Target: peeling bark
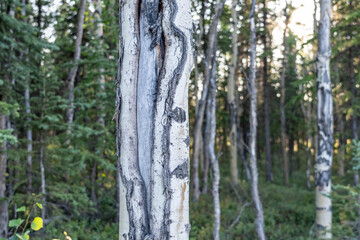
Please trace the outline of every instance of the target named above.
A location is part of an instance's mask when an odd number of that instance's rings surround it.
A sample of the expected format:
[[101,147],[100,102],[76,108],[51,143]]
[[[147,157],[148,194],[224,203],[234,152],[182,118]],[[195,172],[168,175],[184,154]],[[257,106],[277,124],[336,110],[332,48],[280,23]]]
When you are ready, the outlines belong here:
[[256,216],[255,222],[255,226],[258,237],[258,239],[262,240],[266,240],[265,234],[264,223],[263,210],[258,189],[258,175],[257,164],[256,149],[257,115],[257,102],[256,79],[256,67],[255,63],[256,59],[256,38],[255,15],[255,8],[256,0],[252,0],[252,9],[250,15],[250,64],[249,83],[250,105],[250,134],[249,143],[250,165],[251,174],[252,178],[251,185],[251,192],[255,210]]
[[331,192],[331,169],[333,153],[333,105],[330,74],[330,59],[331,55],[330,34],[331,0],[320,0],[320,12],[319,35],[317,62],[317,103],[318,149],[315,167],[316,204],[316,215],[317,237],[323,239],[332,239],[331,229],[332,219],[331,200],[330,196]]

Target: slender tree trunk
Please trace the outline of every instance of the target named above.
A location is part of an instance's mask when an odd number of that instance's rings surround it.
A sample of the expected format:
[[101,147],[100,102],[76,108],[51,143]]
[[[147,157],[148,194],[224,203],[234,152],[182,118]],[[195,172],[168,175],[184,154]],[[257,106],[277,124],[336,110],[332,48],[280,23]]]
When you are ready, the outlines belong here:
[[188,85],[193,59],[191,45],[192,24],[191,15],[191,1],[167,0],[162,2],[161,9],[158,1],[149,1],[120,1],[120,47],[119,78],[117,84],[117,108],[115,117],[117,124],[117,150],[119,165],[119,196],[120,200],[119,213],[119,239],[188,239],[190,230],[189,217],[189,148],[190,140],[188,132]]
[[289,22],[289,18],[290,18],[288,11],[287,12],[288,5],[286,5],[285,10],[285,16],[286,18],[285,23],[285,27],[283,37],[283,45],[284,49],[283,54],[283,60],[281,76],[280,80],[281,86],[280,110],[281,114],[281,140],[282,148],[283,162],[283,166],[284,182],[286,186],[289,186],[289,174],[288,157],[286,147],[287,145],[286,140],[287,142],[286,133],[286,124],[285,105],[286,95],[285,97],[286,92],[285,81],[286,74],[287,60],[287,30]]
[[198,109],[196,117],[196,121],[194,129],[193,158],[193,169],[192,171],[195,176],[193,179],[194,181],[194,197],[196,201],[198,200],[200,195],[199,182],[196,182],[196,176],[198,173],[199,153],[200,149],[202,129],[203,119],[204,121],[205,103],[207,98],[210,79],[211,77],[211,63],[215,56],[216,51],[217,31],[217,26],[224,6],[225,0],[217,0],[215,7],[215,13],[214,17],[211,22],[209,31],[208,36],[208,44],[205,56],[204,63],[204,80],[202,93],[198,105]]
[[[349,57],[350,65],[349,63],[350,73],[349,71],[351,93],[352,97],[351,98],[351,105],[355,109],[356,95],[355,79],[354,67],[353,58],[353,51],[354,51],[352,47],[350,47],[349,52]],[[356,110],[354,109],[353,114],[352,113],[351,120],[351,125],[352,129],[353,139],[357,141],[358,140],[358,136],[357,121]],[[354,178],[354,182],[356,187],[359,183],[359,175],[358,171],[355,171]]]
[[213,174],[212,188],[212,192],[214,204],[214,217],[213,240],[220,240],[220,218],[221,214],[220,199],[219,191],[220,173],[218,160],[215,153],[216,126],[216,61],[214,57],[212,65],[211,76],[209,88],[209,92],[207,101],[206,122],[206,132],[205,136],[207,145],[206,146],[206,150],[210,160]]
[[252,7],[250,15],[250,65],[249,82],[250,104],[250,137],[249,142],[250,166],[252,179],[251,184],[251,189],[252,197],[256,214],[255,226],[258,237],[258,239],[263,240],[267,239],[265,236],[264,221],[262,204],[261,202],[258,189],[258,172],[257,168],[256,147],[257,121],[257,104],[256,81],[256,68],[255,64],[256,58],[256,38],[255,15],[255,7],[256,1],[254,0],[252,2]]
[[31,118],[31,114],[30,93],[30,80],[29,77],[26,81],[25,86],[25,108],[26,114],[27,138],[27,167],[26,171],[27,175],[27,192],[30,194],[32,191],[32,142],[33,140],[32,135]]
[[[8,201],[6,197],[6,171],[7,167],[6,150],[6,142],[4,141],[0,141],[0,238],[6,238],[8,233]],[[6,130],[6,116],[2,113],[0,108],[0,130]]]
[[236,122],[237,116],[237,111],[235,98],[236,84],[236,75],[238,55],[238,36],[237,32],[238,28],[238,15],[236,10],[237,0],[232,0],[231,16],[233,21],[232,26],[233,24],[232,39],[232,50],[231,63],[229,67],[228,87],[228,91],[227,98],[230,109],[230,131],[229,135],[230,141],[230,166],[231,180],[233,185],[237,186],[238,182],[237,145],[237,127]]
[[[201,193],[206,195],[207,189],[208,162],[205,163],[204,151],[203,147],[204,143],[202,132],[199,136],[199,160],[197,161],[193,161],[192,168],[192,179],[195,199],[199,197],[200,193],[199,166],[199,161],[203,175],[202,174],[203,180]],[[201,6],[201,10],[199,18],[199,22],[200,32],[198,36],[197,49],[194,56],[194,60],[195,64],[194,63],[195,83],[195,91],[196,107],[195,111],[197,116],[198,110],[199,100],[198,96],[199,92],[199,82],[200,78],[199,67],[198,65],[201,61],[198,64],[198,55],[203,53],[202,45],[202,41],[204,36],[204,24],[205,4],[206,0],[203,0]]]
[[43,206],[41,210],[41,215],[42,219],[46,220],[46,187],[45,176],[44,157],[44,150],[45,146],[43,134],[41,132],[40,139],[40,163],[41,181],[41,185],[42,203]]
[[263,3],[263,17],[264,33],[262,37],[263,45],[264,45],[263,66],[263,71],[264,99],[264,115],[265,137],[266,160],[266,179],[271,182],[273,181],[272,168],[271,155],[270,132],[270,121],[269,104],[270,100],[269,91],[268,76],[268,72],[267,51],[268,51],[267,44],[267,9],[266,0],[264,0]]
[[[101,55],[103,55],[103,25],[101,16],[102,16],[102,0],[95,0],[94,4],[95,6],[95,12],[94,17],[96,28],[95,35],[99,41],[98,47],[100,50]],[[98,208],[97,195],[96,196],[97,185],[96,181],[97,171],[97,162],[95,159],[92,164],[91,175],[91,199],[96,208]],[[101,103],[98,107],[97,112],[98,116],[97,117],[97,121],[103,130],[105,127],[105,120],[104,107]],[[98,78],[99,90],[99,96],[102,97],[104,93],[105,87],[105,78],[103,72],[105,71],[101,68],[99,69],[100,75]],[[102,144],[100,144],[100,147],[96,146],[97,148],[101,148],[95,151],[98,152],[102,155]],[[98,142],[97,138],[95,142]],[[98,100],[101,102],[101,99]]]
[[315,171],[316,199],[316,215],[317,237],[323,239],[331,239],[332,211],[330,193],[331,195],[331,169],[333,153],[333,105],[330,75],[330,61],[331,53],[330,34],[331,0],[320,0],[320,18],[318,40],[317,73],[317,98],[318,104],[317,104],[318,146],[319,147],[316,160]]
[[81,55],[81,45],[83,34],[84,17],[86,5],[86,0],[81,0],[80,3],[78,14],[77,23],[77,31],[75,45],[75,49],[73,58],[73,62],[74,66],[71,69],[69,73],[67,78],[68,84],[68,108],[66,112],[66,116],[68,127],[67,132],[68,138],[66,141],[66,145],[70,144],[72,130],[72,126],[74,118],[74,92],[75,78],[78,70],[80,57]]

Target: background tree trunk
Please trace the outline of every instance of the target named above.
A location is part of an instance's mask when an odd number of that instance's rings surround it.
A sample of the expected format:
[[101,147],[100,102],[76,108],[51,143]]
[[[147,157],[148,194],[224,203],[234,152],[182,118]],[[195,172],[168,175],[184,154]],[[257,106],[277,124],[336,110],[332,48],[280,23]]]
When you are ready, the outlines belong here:
[[77,31],[75,45],[75,49],[74,53],[73,62],[74,66],[71,69],[68,75],[67,82],[68,80],[68,108],[66,112],[66,116],[68,127],[67,132],[68,138],[66,141],[66,145],[70,144],[71,136],[69,136],[72,132],[72,126],[74,118],[74,92],[75,78],[78,70],[80,57],[81,55],[81,44],[83,35],[84,17],[86,5],[86,0],[81,0],[80,3],[78,14],[77,23]]
[[272,168],[271,155],[270,132],[270,118],[269,107],[270,97],[268,79],[268,70],[267,53],[268,49],[267,44],[267,9],[266,0],[264,0],[263,3],[263,18],[264,32],[262,38],[264,48],[263,59],[263,71],[264,99],[264,116],[265,136],[265,140],[266,162],[266,179],[271,182],[273,181]]
[[237,0],[232,0],[231,16],[233,21],[232,42],[232,50],[231,63],[229,67],[229,74],[227,86],[228,86],[228,91],[227,98],[230,109],[230,131],[229,135],[230,141],[230,164],[231,180],[233,185],[237,186],[238,182],[237,145],[237,127],[236,123],[237,115],[237,105],[235,99],[235,91],[237,91],[236,86],[236,76],[238,56],[238,32],[237,34],[238,26],[238,15],[236,9],[237,4]]
[[[7,167],[6,150],[6,142],[4,141],[5,142],[0,142],[0,238],[6,238],[8,233],[8,201],[6,197],[6,173]],[[0,110],[0,130],[5,130],[6,128],[6,117]]]
[[280,79],[281,89],[280,107],[281,117],[281,143],[282,147],[283,165],[284,182],[286,186],[289,186],[289,173],[288,158],[287,151],[286,146],[287,148],[286,126],[285,104],[286,97],[285,94],[286,94],[285,79],[286,75],[287,59],[287,32],[290,16],[288,12],[288,6],[287,4],[284,11],[285,13],[285,27],[283,37],[283,48],[284,46],[283,57],[282,70]]
[[199,100],[197,112],[196,117],[196,121],[194,129],[193,157],[193,168],[192,173],[195,175],[193,179],[194,181],[194,199],[197,201],[200,195],[199,182],[196,182],[197,177],[198,173],[199,153],[200,149],[201,139],[200,135],[202,134],[202,126],[204,118],[205,107],[205,103],[207,99],[209,84],[211,76],[211,65],[216,53],[216,45],[218,33],[217,30],[217,26],[221,16],[225,1],[223,0],[216,0],[215,11],[214,17],[211,22],[208,34],[208,43],[205,56],[204,63],[204,77],[203,88],[200,100]]
[[318,146],[319,147],[316,160],[315,171],[316,199],[316,215],[317,237],[324,239],[331,239],[332,211],[330,193],[331,195],[331,170],[333,151],[333,105],[330,75],[330,59],[331,55],[330,32],[331,2],[330,0],[320,0],[320,18],[318,40],[317,73],[317,82],[318,86],[317,93],[317,104]]
[[255,7],[256,1],[254,0],[252,2],[252,9],[250,15],[250,65],[249,82],[250,104],[250,137],[249,142],[250,166],[252,179],[251,184],[251,189],[252,197],[256,214],[255,226],[258,237],[258,239],[262,240],[266,239],[265,235],[263,211],[262,205],[259,194],[258,189],[258,173],[257,169],[256,146],[257,122],[257,104],[256,81],[256,68],[255,64],[256,58],[256,38],[255,15]]

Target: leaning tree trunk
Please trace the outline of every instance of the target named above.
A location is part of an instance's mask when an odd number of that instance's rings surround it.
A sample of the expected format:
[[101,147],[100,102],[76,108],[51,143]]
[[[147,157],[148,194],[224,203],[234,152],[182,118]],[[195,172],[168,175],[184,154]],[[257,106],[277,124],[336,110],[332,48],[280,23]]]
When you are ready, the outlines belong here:
[[237,127],[236,123],[237,115],[237,110],[236,106],[237,106],[235,99],[236,84],[236,75],[238,55],[238,36],[237,32],[238,28],[238,15],[236,10],[237,0],[232,0],[231,16],[233,21],[232,42],[232,48],[231,65],[229,66],[228,89],[228,102],[230,109],[230,131],[229,135],[230,141],[230,166],[231,180],[234,186],[238,186],[238,175],[237,152]]
[[68,127],[67,132],[68,138],[66,141],[66,145],[70,144],[71,135],[72,131],[72,126],[74,118],[74,92],[75,78],[78,70],[78,66],[81,54],[81,45],[83,34],[84,17],[86,5],[86,0],[81,0],[78,14],[77,23],[77,31],[75,45],[75,49],[74,53],[73,62],[74,66],[71,69],[68,75],[67,82],[68,80],[68,108],[66,112],[66,115]]
[[250,105],[250,134],[249,143],[250,165],[252,179],[251,184],[251,189],[252,197],[256,214],[255,226],[258,237],[258,239],[262,240],[266,239],[265,235],[263,211],[262,205],[259,194],[258,187],[258,173],[257,168],[256,149],[257,115],[257,103],[256,82],[255,84],[256,76],[256,68],[255,64],[256,58],[256,38],[255,15],[255,6],[256,0],[253,0],[252,5],[250,16],[250,64],[249,83]]
[[191,4],[190,0],[163,0],[160,9],[158,0],[145,0],[141,1],[120,1],[119,17],[120,27],[120,46],[119,77],[117,83],[116,112],[115,116],[117,125],[117,151],[119,166],[119,196],[120,200],[119,213],[119,239],[188,239],[190,230],[189,215],[189,147],[190,141],[188,129],[188,85],[193,60],[192,51],[192,31]]
[[[221,16],[225,1],[223,0],[216,0],[215,11],[214,17],[211,22],[208,35],[208,45],[206,51],[204,62],[204,77],[203,88],[202,92],[201,97],[198,103],[198,107],[196,117],[196,121],[194,129],[193,157],[192,162],[193,174],[198,175],[199,152],[201,148],[200,146],[201,142],[202,126],[204,118],[205,108],[205,103],[207,99],[209,84],[211,76],[211,65],[216,53],[216,45],[218,33],[217,32],[217,26]],[[200,193],[199,183],[194,176],[194,197],[196,201],[199,199]]]
[[332,212],[331,199],[329,195],[331,194],[331,169],[333,153],[333,105],[330,74],[330,62],[331,52],[330,35],[331,0],[320,0],[320,18],[318,40],[317,71],[317,103],[318,146],[318,150],[315,167],[316,202],[316,215],[317,237],[324,239],[331,239]]
[[286,18],[285,23],[285,27],[283,37],[283,47],[284,45],[283,58],[282,71],[280,80],[281,88],[280,108],[281,116],[281,143],[282,147],[283,165],[284,182],[287,187],[289,184],[289,175],[288,156],[286,146],[286,124],[285,105],[286,95],[285,97],[286,91],[285,82],[287,63],[287,30],[289,22],[290,17],[287,11],[288,4],[287,6],[286,4],[285,11],[285,16]]
[[[6,142],[0,140],[0,238],[6,238],[8,233],[8,202],[6,198],[6,171],[7,167],[6,150]],[[1,131],[6,130],[6,116],[2,113],[0,108],[0,129]]]

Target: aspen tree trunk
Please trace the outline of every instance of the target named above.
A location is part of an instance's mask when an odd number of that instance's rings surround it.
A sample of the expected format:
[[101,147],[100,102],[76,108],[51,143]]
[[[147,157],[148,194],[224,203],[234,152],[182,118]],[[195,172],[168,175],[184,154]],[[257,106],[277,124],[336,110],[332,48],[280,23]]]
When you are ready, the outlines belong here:
[[162,0],[145,0],[143,1],[120,1],[119,15],[120,29],[120,56],[116,98],[117,150],[120,177],[119,178],[119,239],[188,239],[190,230],[189,215],[189,147],[190,141],[188,129],[188,84],[193,61],[192,50],[192,29],[191,6],[190,0]]
[[236,10],[237,0],[232,0],[231,16],[233,21],[232,26],[233,24],[232,41],[232,50],[231,63],[229,67],[228,87],[228,91],[227,98],[230,109],[230,131],[229,135],[230,141],[230,166],[231,180],[234,186],[238,186],[238,175],[237,152],[237,127],[236,122],[237,116],[237,111],[235,98],[236,84],[235,85],[236,79],[236,75],[238,55],[238,37],[237,33],[238,27],[238,15]]
[[[215,56],[216,50],[217,34],[217,26],[224,6],[225,0],[216,0],[215,11],[214,17],[211,22],[208,34],[208,45],[206,51],[204,62],[204,78],[202,94],[198,104],[198,109],[196,117],[196,121],[194,129],[193,158],[193,174],[198,174],[198,169],[200,146],[201,142],[202,126],[204,118],[205,106],[206,99],[207,99],[209,84],[211,76],[211,68],[212,62]],[[194,176],[194,197],[196,201],[199,199],[200,193],[199,182],[196,182],[196,178]]]
[[213,240],[220,240],[220,219],[221,215],[220,198],[219,191],[220,173],[218,160],[215,154],[216,125],[216,65],[216,61],[214,57],[212,64],[211,75],[209,86],[209,92],[207,101],[206,122],[206,132],[205,136],[206,140],[206,150],[211,163],[212,170],[213,174],[212,188],[212,192],[214,204],[214,217]]
[[250,64],[249,83],[250,105],[250,137],[249,142],[250,166],[252,179],[251,184],[251,192],[255,210],[256,216],[255,222],[255,226],[258,237],[258,239],[262,240],[266,239],[265,235],[263,211],[262,205],[259,194],[258,187],[258,172],[257,168],[256,147],[257,121],[257,108],[256,73],[256,68],[255,64],[256,58],[256,38],[255,15],[255,8],[256,0],[252,0],[252,6],[250,16]]
[[287,141],[286,134],[286,125],[285,104],[285,96],[286,92],[285,81],[286,74],[287,60],[287,30],[289,22],[289,18],[290,18],[288,11],[287,12],[288,5],[286,5],[285,10],[285,27],[283,37],[283,45],[284,49],[283,54],[283,60],[281,76],[280,80],[281,88],[280,108],[281,116],[281,140],[282,148],[283,162],[283,166],[284,182],[286,186],[289,186],[289,173],[288,158],[286,146],[287,146],[286,139]]
[[[6,171],[7,167],[6,150],[6,142],[0,142],[0,238],[6,238],[8,233],[8,201],[6,198]],[[0,110],[0,130],[6,130],[6,117]]]
[[68,138],[66,141],[66,145],[70,144],[71,137],[70,135],[72,132],[72,126],[74,118],[74,92],[75,78],[78,70],[78,66],[81,54],[81,45],[83,34],[84,17],[86,5],[86,0],[81,0],[80,3],[77,20],[77,31],[75,45],[75,49],[74,53],[73,62],[74,66],[71,69],[68,75],[67,82],[68,80],[68,108],[66,112],[66,115],[68,127],[67,132]]
[[268,72],[267,51],[268,51],[267,44],[267,9],[266,0],[264,0],[263,3],[263,17],[264,33],[262,37],[263,44],[264,48],[263,63],[263,74],[264,96],[264,115],[265,137],[266,159],[266,179],[271,182],[273,181],[272,168],[271,156],[270,133],[270,121],[269,104],[270,100],[269,91],[268,76]]
[[316,202],[316,215],[317,237],[323,239],[331,239],[332,212],[331,199],[329,195],[331,194],[331,169],[333,153],[333,105],[331,85],[330,74],[330,59],[331,55],[330,32],[331,2],[330,0],[320,0],[320,18],[318,40],[317,71],[317,103],[318,149],[315,167]]

